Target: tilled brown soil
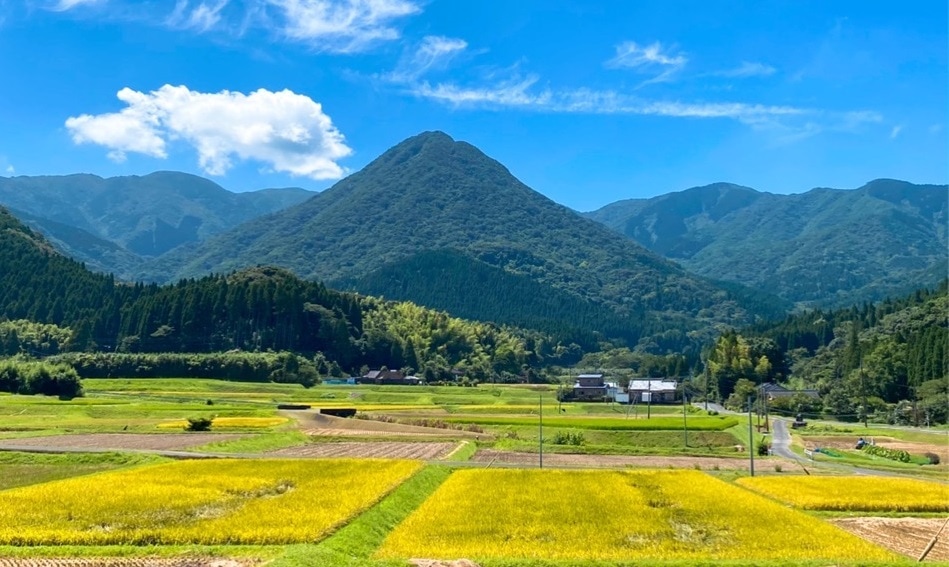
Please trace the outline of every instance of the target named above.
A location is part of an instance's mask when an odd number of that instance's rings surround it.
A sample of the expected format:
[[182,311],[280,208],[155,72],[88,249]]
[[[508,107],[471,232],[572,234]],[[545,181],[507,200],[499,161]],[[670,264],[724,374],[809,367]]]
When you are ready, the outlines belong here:
[[132,434],[119,433],[98,433],[9,439],[0,441],[0,445],[8,449],[22,448],[27,449],[68,449],[129,450],[139,449],[144,450],[181,450],[213,442],[233,440],[248,436],[243,434],[183,433]]
[[[932,538],[947,520],[936,518],[901,518],[859,517],[857,518],[841,518],[829,520],[834,524],[854,534],[915,560],[926,547]],[[949,527],[941,534],[934,547],[926,557],[926,561],[949,561]]]
[[341,442],[337,443],[315,443],[307,445],[282,449],[268,453],[268,456],[274,456],[334,458],[340,457],[355,458],[381,458],[430,460],[444,458],[457,447],[459,443],[451,442]]
[[60,558],[0,558],[0,567],[248,567],[258,562],[251,560],[239,560],[216,558]]
[[[693,469],[697,466],[705,470],[742,470],[750,467],[747,459],[705,457],[673,456],[637,456],[615,455],[563,454],[544,453],[544,466],[586,468],[613,468],[634,467],[657,468],[688,468]],[[476,462],[491,463],[506,465],[538,465],[538,454],[488,450],[479,450],[472,459]],[[780,464],[785,471],[795,470],[796,464],[787,460],[770,457],[766,460],[756,460],[756,466],[764,470],[773,470],[774,465]]]

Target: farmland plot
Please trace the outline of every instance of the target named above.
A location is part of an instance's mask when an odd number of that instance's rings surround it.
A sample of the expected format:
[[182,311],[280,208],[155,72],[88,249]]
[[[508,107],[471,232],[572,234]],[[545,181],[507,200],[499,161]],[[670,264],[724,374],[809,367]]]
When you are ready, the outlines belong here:
[[336,458],[370,458],[431,460],[443,458],[453,451],[458,446],[458,442],[325,442],[281,449],[271,452],[272,456],[295,457]]
[[336,526],[374,503],[420,468],[420,463],[409,461],[333,460],[317,461],[295,460],[221,460],[217,461],[186,461],[95,475],[8,490],[0,492],[0,545],[223,544],[278,544],[316,541]]
[[924,512],[949,512],[949,485],[906,478],[887,478],[856,476],[844,477],[791,476],[787,477],[766,477],[742,478],[737,481],[740,485],[802,509],[828,511]]
[[632,560],[703,559],[867,561],[895,559],[891,553],[831,525],[695,471],[631,471],[464,470],[455,473],[429,499],[390,534],[377,554],[383,558],[429,557],[442,559],[469,558],[476,559]]

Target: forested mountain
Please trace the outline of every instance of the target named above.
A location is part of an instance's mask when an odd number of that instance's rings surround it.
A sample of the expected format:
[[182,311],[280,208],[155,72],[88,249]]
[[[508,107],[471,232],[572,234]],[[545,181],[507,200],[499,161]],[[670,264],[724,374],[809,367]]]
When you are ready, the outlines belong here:
[[938,282],[947,272],[949,189],[946,185],[916,185],[902,181],[877,179],[856,190],[815,189],[798,195],[776,195],[722,182],[648,199],[620,201],[585,215],[702,275],[740,282],[806,305],[840,306],[863,301],[874,301]]
[[[0,178],[0,203],[17,212],[29,215],[32,226],[46,234],[67,253],[91,266],[119,274],[127,274],[136,257],[154,257],[182,244],[197,241],[231,228],[249,219],[288,207],[311,197],[313,193],[298,188],[270,189],[246,193],[233,193],[204,178],[177,172],[157,172],[143,176],[103,178],[86,174],[55,176]],[[90,240],[87,234],[111,243],[128,252],[125,256]]]
[[[304,277],[351,285],[360,291],[376,290],[397,298],[422,302],[434,300],[434,291],[419,284],[431,262],[441,263],[434,271],[452,284],[462,297],[451,298],[453,308],[464,306],[468,315],[484,321],[512,308],[499,283],[526,291],[528,284],[495,272],[485,281],[464,275],[465,265],[483,272],[491,267],[532,282],[531,294],[544,295],[551,288],[558,290],[548,301],[564,306],[567,297],[585,313],[596,313],[595,303],[606,306],[631,323],[625,333],[634,345],[646,329],[660,336],[658,348],[680,348],[689,341],[684,331],[715,322],[750,322],[754,315],[737,295],[691,274],[625,238],[553,202],[519,182],[502,165],[469,144],[455,141],[439,131],[415,136],[395,146],[360,171],[300,205],[250,222],[212,239],[172,253],[148,265],[147,277],[192,276],[262,264],[280,265]],[[418,257],[427,251],[450,251],[451,257]],[[557,318],[572,317],[569,309],[557,308]],[[410,270],[411,285],[404,279]]]
[[[708,358],[712,382],[724,398],[737,391],[737,401],[747,395],[749,386],[767,381],[783,382],[797,388],[814,388],[821,394],[823,402],[809,409],[853,420],[866,414],[876,414],[877,418],[903,422],[925,421],[946,422],[949,416],[949,286],[945,279],[935,290],[919,290],[906,297],[832,311],[813,311],[788,317],[780,323],[763,324],[721,337]],[[797,400],[807,406],[815,401]]]
[[246,351],[291,351],[311,356],[316,353],[350,371],[366,366],[408,367],[431,376],[450,376],[451,368],[464,367],[472,377],[484,379],[520,372],[525,365],[570,364],[583,355],[577,345],[560,345],[541,333],[466,321],[408,303],[395,303],[332,290],[319,283],[300,279],[286,271],[273,268],[254,268],[224,276],[210,276],[166,286],[117,283],[113,277],[95,274],[57,253],[43,237],[22,224],[0,207],[0,316],[1,352],[14,353],[24,345],[51,351],[162,352],[210,352],[238,349]]
[[39,217],[11,208],[10,212],[26,225],[43,234],[56,249],[69,257],[83,263],[91,270],[102,273],[128,274],[134,272],[145,259],[113,242],[106,240],[80,228]]

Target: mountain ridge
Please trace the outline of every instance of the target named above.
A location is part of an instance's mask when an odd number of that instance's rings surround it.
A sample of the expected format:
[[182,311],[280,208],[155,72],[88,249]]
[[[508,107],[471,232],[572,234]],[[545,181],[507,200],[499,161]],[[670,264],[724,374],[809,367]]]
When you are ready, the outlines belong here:
[[[234,193],[205,178],[181,172],[159,171],[142,176],[102,177],[91,174],[75,174],[63,176],[34,176],[0,177],[0,204],[31,216],[34,226],[42,230],[45,221],[78,229],[119,246],[129,253],[142,258],[157,256],[177,246],[202,239],[237,225],[250,218],[278,210],[311,197],[314,193],[298,188],[265,189],[256,192]],[[81,259],[121,274],[122,265],[110,263],[108,258],[98,258],[94,254]]]
[[583,215],[602,223],[658,253],[676,261],[697,274],[746,283],[758,289],[768,289],[789,300],[807,306],[844,304],[862,300],[874,300],[935,282],[929,274],[946,264],[947,185],[919,185],[892,179],[876,179],[856,189],[817,188],[801,194],[780,195],[729,184],[713,184],[646,199],[620,201]]
[[[330,284],[356,281],[383,266],[402,261],[420,252],[435,249],[455,249],[483,263],[566,292],[582,300],[602,304],[643,324],[647,317],[659,327],[695,328],[696,322],[753,320],[753,315],[725,291],[703,279],[693,277],[682,268],[540,194],[518,181],[505,166],[466,142],[457,142],[443,132],[428,132],[410,138],[388,150],[364,168],[303,203],[271,215],[255,219],[207,241],[175,251],[146,265],[143,275],[153,277],[193,277],[210,272],[225,272],[259,264],[274,264],[291,269],[302,277],[320,279]],[[472,282],[472,293],[478,293],[477,282]]]

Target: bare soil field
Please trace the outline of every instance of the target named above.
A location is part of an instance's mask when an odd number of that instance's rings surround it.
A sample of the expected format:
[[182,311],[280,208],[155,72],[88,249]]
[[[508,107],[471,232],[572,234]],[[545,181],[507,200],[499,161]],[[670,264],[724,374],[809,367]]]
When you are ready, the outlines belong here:
[[0,558],[0,567],[246,567],[258,563],[254,561],[213,558]]
[[284,416],[293,418],[298,420],[303,433],[314,436],[404,436],[441,437],[481,439],[490,438],[489,435],[457,430],[417,426],[371,420],[335,417],[311,412],[281,412]]
[[2,446],[7,449],[64,449],[68,450],[83,449],[110,450],[162,450],[166,451],[181,450],[214,442],[234,440],[249,436],[244,434],[185,433],[137,434],[108,433],[98,433],[94,434],[82,434],[9,439],[2,441]]
[[[890,449],[903,450],[913,455],[922,455],[930,451],[940,456],[942,462],[949,462],[949,444],[925,443],[905,441],[888,437],[873,437],[873,442],[877,445]],[[859,436],[809,436],[804,438],[805,443],[808,448],[823,447],[838,449],[855,449],[855,445]]]
[[459,444],[454,442],[340,442],[338,443],[315,443],[307,445],[276,450],[266,455],[274,457],[357,458],[381,458],[430,460],[443,458],[452,452]]
[[[830,521],[840,527],[863,538],[909,557],[915,560],[926,547],[931,539],[945,522],[945,519],[933,518],[899,518],[860,517],[832,519]],[[949,561],[949,529],[942,532],[934,547],[926,557],[926,561]]]
[[[585,454],[548,454],[544,453],[544,464],[556,467],[599,468],[643,467],[650,468],[693,468],[697,466],[704,470],[740,470],[747,469],[749,464],[747,459],[707,457],[672,456],[591,455]],[[489,450],[479,450],[471,460],[477,462],[510,465],[537,465],[539,456],[535,453],[525,453]],[[785,471],[796,470],[797,464],[787,460],[772,457],[765,460],[756,458],[755,465],[763,470],[773,470],[774,465],[780,464]]]

